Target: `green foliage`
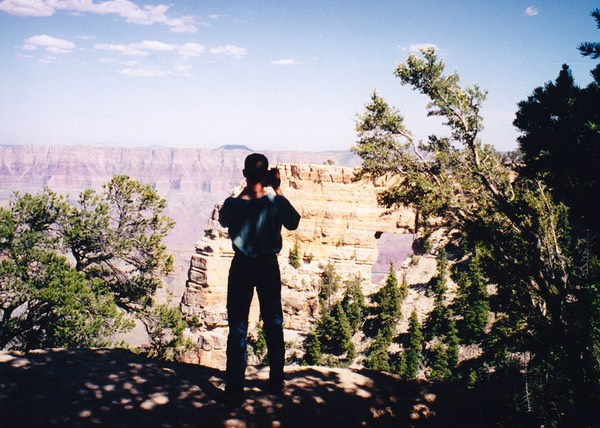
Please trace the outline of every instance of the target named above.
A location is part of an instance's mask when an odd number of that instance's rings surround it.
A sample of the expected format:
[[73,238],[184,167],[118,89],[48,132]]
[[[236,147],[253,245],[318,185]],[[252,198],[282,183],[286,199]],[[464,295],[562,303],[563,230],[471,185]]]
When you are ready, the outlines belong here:
[[548,82],[542,87],[536,88],[526,101],[520,101],[514,124],[521,132],[518,140],[523,159],[519,170],[520,176],[529,179],[540,179],[549,187],[554,198],[569,207],[569,221],[574,230],[574,236],[590,235],[595,255],[600,255],[597,248],[600,241],[600,216],[594,199],[588,196],[600,194],[600,178],[597,173],[597,166],[600,159],[600,146],[597,135],[600,124],[600,76],[586,88],[577,87],[567,64],[563,66],[555,82]]
[[321,274],[321,286],[319,296],[322,299],[324,299],[327,305],[327,310],[330,311],[332,310],[332,298],[339,288],[341,278],[337,272],[334,265],[332,263],[328,263],[323,270]]
[[438,342],[434,346],[431,352],[432,353],[431,364],[431,370],[429,374],[429,378],[435,381],[444,380],[450,378],[452,372],[449,363],[448,350],[447,346],[443,344]]
[[306,351],[302,363],[304,365],[321,365],[323,357],[323,354],[321,348],[320,339],[318,335],[318,331],[315,329],[307,336],[304,347]]
[[267,349],[266,338],[263,327],[261,322],[256,327],[254,335],[250,336],[248,340],[248,343],[254,353],[264,365],[269,363],[266,357],[267,353]]
[[402,297],[402,292],[399,286],[393,263],[390,263],[390,267],[386,279],[384,286],[376,293],[372,297],[372,301],[376,306],[373,311],[379,321],[381,328],[389,327],[393,326],[392,331],[394,331],[396,323],[401,314]]
[[[348,366],[357,355],[352,337],[362,323],[362,316],[365,306],[364,297],[361,290],[361,278],[358,276],[345,282],[346,288],[343,299],[335,303],[331,308],[322,300],[321,316],[316,325],[315,330],[308,335],[304,345],[306,350],[303,363],[311,365],[325,363],[326,365],[341,366]],[[325,269],[322,276],[322,284],[328,294],[320,294],[331,302],[331,295],[339,286],[340,278],[335,271],[333,265],[329,264]]]
[[173,268],[173,257],[167,252],[162,240],[175,223],[169,218],[162,215],[167,202],[149,185],[145,185],[120,174],[103,186],[103,192],[99,194],[91,189],[81,193],[77,204],[69,208],[62,222],[64,246],[70,251],[76,262],[76,269],[85,273],[88,278],[98,278],[105,282],[116,297],[117,305],[130,312],[142,311],[145,306],[151,305],[150,297],[161,284],[161,277],[171,272]]
[[300,248],[298,240],[295,240],[294,245],[289,251],[288,258],[289,264],[296,269],[298,269],[301,265]]
[[[581,159],[578,149],[588,147],[589,158],[584,161],[597,164],[596,156],[597,140],[599,126],[597,94],[600,71],[593,75],[597,78],[585,95],[587,101],[576,101],[582,95],[570,82],[566,69],[556,87],[547,86],[546,91],[555,94],[548,98],[543,89],[535,92],[536,99],[530,100],[531,111],[522,108],[520,119],[533,131],[556,130],[556,139],[545,143],[565,144],[559,148],[551,147],[554,162],[543,175],[538,167],[535,174],[515,173],[515,164],[505,164],[502,157],[491,147],[483,145],[478,137],[482,127],[481,107],[486,95],[477,87],[461,87],[458,74],[445,75],[443,63],[432,49],[422,51],[420,56],[411,54],[396,70],[396,77],[429,98],[428,114],[441,117],[449,130],[449,136],[430,136],[427,142],[416,142],[405,128],[400,113],[374,93],[364,115],[357,121],[358,141],[354,149],[365,161],[357,177],[389,176],[395,181],[379,195],[379,202],[389,208],[402,205],[414,207],[423,225],[442,229],[451,244],[459,248],[480,249],[481,276],[475,266],[463,281],[464,301],[470,295],[484,295],[483,307],[460,308],[460,317],[473,329],[468,336],[479,335],[485,318],[484,278],[498,289],[488,305],[496,312],[496,322],[491,327],[491,340],[485,342],[484,358],[492,358],[485,363],[500,362],[502,356],[531,353],[531,366],[546,374],[537,378],[540,388],[532,388],[533,392],[562,390],[567,398],[556,403],[534,398],[539,414],[548,409],[548,416],[584,408],[590,394],[583,393],[598,383],[589,374],[598,372],[599,361],[593,357],[594,335],[589,327],[596,299],[598,278],[589,271],[590,261],[594,259],[593,238],[585,233],[584,220],[598,214],[582,208],[595,202],[589,195],[600,193],[592,190],[582,201],[575,193],[598,181],[585,183],[584,177],[598,169],[587,163],[570,163],[572,159]],[[561,187],[545,180],[549,177],[560,177],[565,165],[575,165],[574,180],[562,180],[563,189],[572,189],[575,202],[551,193]],[[407,373],[415,375],[418,359],[412,354],[410,345],[406,357]],[[557,110],[548,109],[535,118],[538,106],[558,106]],[[569,149],[573,136],[580,136],[580,147]],[[577,105],[587,108],[588,116],[580,115]],[[586,123],[578,122],[574,118],[588,117]],[[540,154],[546,156],[546,147],[542,146]]]
[[[577,47],[582,55],[591,57],[593,59],[600,59],[600,42],[583,42]],[[600,28],[600,9],[597,8],[591,12],[591,16],[595,19],[598,28]]]
[[454,306],[457,313],[461,319],[458,326],[461,338],[468,343],[475,343],[481,341],[484,336],[484,332],[487,325],[490,310],[489,299],[486,286],[487,282],[481,265],[480,256],[477,249],[475,254],[468,262],[468,267],[466,272],[460,272],[457,283],[458,287],[457,297],[454,301]]
[[437,252],[436,257],[436,265],[437,275],[433,277],[429,283],[426,291],[428,296],[435,295],[436,300],[440,300],[443,302],[445,298],[445,294],[447,290],[448,270],[448,262],[446,250],[442,247],[440,247]]
[[355,356],[355,350],[352,341],[352,330],[340,301],[333,308],[330,314],[323,314],[319,323],[318,329],[322,352],[338,356]]
[[388,349],[391,343],[391,340],[385,332],[380,331],[367,351],[366,358],[364,364],[366,368],[374,370],[386,371],[391,372],[390,355]]
[[365,300],[361,286],[362,281],[361,277],[358,275],[351,279],[345,281],[346,289],[342,302],[342,307],[350,325],[352,333],[356,333],[361,326],[364,320],[363,318],[365,314]]
[[188,325],[184,319],[179,307],[173,306],[166,304],[156,304],[147,310],[142,320],[149,335],[150,343],[149,356],[155,357],[171,361],[175,358],[176,352],[186,346],[182,339],[183,331]]
[[132,328],[132,321],[126,321],[124,310],[146,322],[154,349],[176,343],[169,339],[159,339],[160,333],[170,337],[180,336],[183,324],[175,321],[179,309],[153,308],[152,295],[161,282],[161,277],[172,270],[172,256],[168,255],[162,239],[174,223],[161,214],[166,202],[151,188],[123,176],[117,176],[105,185],[102,195],[90,190],[83,191],[77,203],[71,205],[65,198],[47,189],[37,195],[16,193],[5,208],[0,208],[0,348],[24,350],[47,347],[107,346],[114,334]]
[[424,339],[420,322],[419,322],[417,314],[415,310],[413,310],[409,318],[408,341],[408,345],[406,349],[406,362],[404,376],[408,379],[414,379],[416,376],[421,364],[423,357],[422,351]]

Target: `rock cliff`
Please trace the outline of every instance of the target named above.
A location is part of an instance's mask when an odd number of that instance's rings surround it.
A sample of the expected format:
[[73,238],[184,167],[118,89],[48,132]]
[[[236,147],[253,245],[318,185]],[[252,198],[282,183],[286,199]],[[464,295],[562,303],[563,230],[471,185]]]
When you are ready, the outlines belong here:
[[[61,146],[33,145],[0,146],[0,204],[9,198],[13,191],[38,193],[46,186],[59,193],[68,194],[73,199],[77,198],[79,192],[87,188],[98,189],[116,174],[126,174],[132,178],[151,185],[167,200],[166,214],[175,219],[176,225],[165,240],[169,249],[175,256],[175,271],[167,280],[168,290],[179,299],[183,292],[188,270],[190,253],[193,252],[194,244],[203,233],[206,223],[216,202],[224,197],[240,181],[243,162],[250,150],[240,145],[216,149],[194,148],[127,147]],[[267,151],[265,153],[272,162],[315,163],[331,162],[337,165],[355,166],[361,161],[350,152],[339,151],[335,152]]]
[[[291,350],[297,348],[302,337],[307,333],[319,310],[318,296],[322,269],[331,262],[342,278],[351,278],[359,274],[367,288],[371,282],[371,272],[378,255],[377,239],[384,233],[404,234],[411,233],[414,225],[414,213],[408,209],[387,213],[377,205],[376,193],[385,183],[353,182],[353,168],[323,165],[279,164],[283,193],[303,216],[297,231],[283,233],[284,245],[279,257],[283,283],[282,298],[287,341],[292,343]],[[206,226],[204,236],[197,242],[190,262],[189,275],[181,305],[183,313],[198,326],[186,333],[197,346],[185,355],[185,360],[217,368],[224,368],[227,325],[225,310],[227,275],[233,253],[227,231],[218,224],[219,203],[215,208]],[[296,246],[303,261],[298,269],[289,264],[289,251]],[[258,308],[255,296],[251,312],[251,330],[258,322]],[[239,185],[231,194],[236,194],[242,189]]]

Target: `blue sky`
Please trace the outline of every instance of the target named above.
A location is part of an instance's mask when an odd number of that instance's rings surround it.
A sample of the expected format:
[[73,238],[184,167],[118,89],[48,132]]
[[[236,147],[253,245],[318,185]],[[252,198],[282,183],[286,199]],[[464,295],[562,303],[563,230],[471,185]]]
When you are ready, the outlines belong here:
[[81,144],[135,146],[201,147],[212,148],[227,144],[244,144],[256,150],[347,150],[356,142],[354,123],[374,88],[404,114],[407,125],[419,139],[443,130],[438,121],[425,115],[426,99],[403,86],[393,74],[395,67],[420,46],[435,45],[449,72],[458,71],[464,84],[476,84],[489,92],[483,110],[485,130],[480,137],[500,150],[515,149],[517,132],[512,125],[517,102],[529,96],[534,88],[556,78],[562,64],[567,62],[580,86],[589,83],[594,61],[580,56],[575,48],[582,41],[600,41],[600,34],[590,13],[600,2],[588,0],[466,0],[260,1],[16,0],[0,0],[0,144]]

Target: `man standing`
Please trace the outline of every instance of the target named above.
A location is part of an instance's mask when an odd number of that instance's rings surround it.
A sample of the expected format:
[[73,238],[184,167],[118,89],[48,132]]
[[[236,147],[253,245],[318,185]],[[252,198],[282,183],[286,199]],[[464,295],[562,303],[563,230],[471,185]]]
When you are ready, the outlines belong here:
[[[243,174],[248,183],[239,196],[226,199],[219,213],[219,223],[228,229],[235,254],[230,268],[228,280],[227,308],[229,331],[227,343],[227,356],[225,397],[227,402],[234,405],[241,405],[244,400],[244,383],[247,355],[246,353],[249,311],[254,289],[256,286],[260,305],[260,311],[268,349],[268,358],[270,367],[269,392],[279,394],[283,389],[285,352],[283,334],[283,316],[281,302],[281,286],[280,273],[277,256],[282,247],[281,226],[293,231],[298,227],[300,215],[282,194],[280,187],[279,170],[273,169],[269,170],[267,158],[263,154],[254,153],[246,157]],[[275,195],[267,194],[265,187],[273,187]]]

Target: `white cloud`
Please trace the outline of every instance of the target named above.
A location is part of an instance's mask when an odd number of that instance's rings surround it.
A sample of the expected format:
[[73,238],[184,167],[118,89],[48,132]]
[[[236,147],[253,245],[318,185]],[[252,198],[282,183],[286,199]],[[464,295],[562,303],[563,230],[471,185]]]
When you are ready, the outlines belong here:
[[295,65],[300,64],[300,62],[294,59],[289,58],[287,59],[282,59],[271,61],[272,64],[277,65]]
[[206,48],[201,44],[188,42],[181,45],[164,43],[159,41],[144,41],[137,43],[132,43],[127,45],[117,44],[98,44],[94,45],[94,49],[118,52],[126,56],[135,56],[139,57],[148,56],[153,52],[175,52],[184,58],[199,57],[205,54]]
[[431,43],[413,43],[415,44],[411,44],[407,47],[403,47],[402,49],[404,52],[417,53],[424,49],[434,48],[437,52],[439,50],[437,46],[435,44]]
[[205,47],[201,44],[195,43],[185,43],[179,46],[178,53],[185,58],[202,56],[206,51]]
[[238,57],[244,57],[247,53],[247,48],[240,47],[233,45],[227,45],[225,46],[214,47],[209,50],[210,54]]
[[46,4],[51,2],[44,1],[13,0],[4,0],[0,2],[0,11],[6,12],[13,15],[22,16],[45,17],[53,15],[56,9],[52,4]]
[[151,55],[146,51],[141,49],[135,48],[130,45],[114,44],[97,44],[93,47],[98,50],[103,50],[119,52],[123,55],[128,56],[134,56],[141,57]]
[[172,51],[176,49],[175,45],[165,43],[157,41],[144,41],[140,43],[134,43],[129,45],[131,48],[143,50],[159,51],[164,52]]
[[192,71],[194,67],[187,65],[177,65],[175,68],[175,72],[178,76],[185,77],[193,77]]
[[37,35],[26,39],[22,47],[23,50],[33,51],[39,48],[44,48],[48,52],[57,54],[61,54],[70,53],[76,47],[73,43],[63,39],[59,39],[46,35]]
[[174,18],[167,15],[170,6],[162,4],[154,6],[147,5],[139,6],[130,0],[110,0],[98,2],[90,0],[3,0],[0,3],[0,10],[13,15],[43,17],[52,16],[55,12],[60,10],[75,13],[115,14],[122,17],[128,22],[143,25],[161,24],[171,27],[172,32],[197,32],[194,16],[186,16]]
[[153,68],[126,68],[119,71],[119,74],[129,77],[165,77],[172,73],[166,71]]
[[529,6],[525,11],[525,15],[530,16],[534,16],[538,14],[538,10],[537,8],[533,6]]

